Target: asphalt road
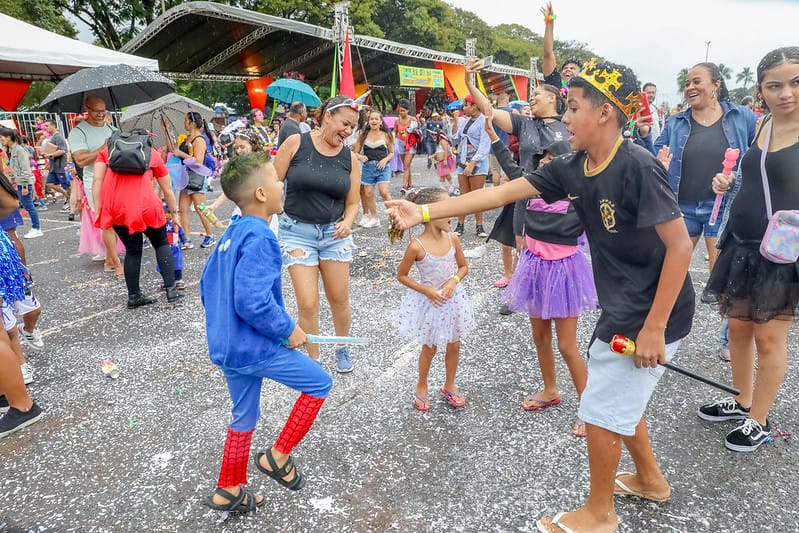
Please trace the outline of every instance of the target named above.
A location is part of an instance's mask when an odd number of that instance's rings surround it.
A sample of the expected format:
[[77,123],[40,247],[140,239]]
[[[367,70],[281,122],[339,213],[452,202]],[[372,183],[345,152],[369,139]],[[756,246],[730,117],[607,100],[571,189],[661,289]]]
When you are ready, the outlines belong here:
[[[502,273],[498,244],[490,244],[482,257],[470,260],[471,272],[464,282],[480,324],[462,346],[458,383],[469,399],[466,409],[455,411],[434,393],[429,413],[417,413],[412,406],[419,347],[397,338],[391,320],[405,289],[393,278],[404,247],[388,245],[385,226],[355,232],[358,249],[352,269],[353,334],[371,338],[371,344],[353,349],[355,372],[334,377],[334,387],[307,439],[294,451],[309,481],[299,494],[286,491],[251,467],[249,482],[269,500],[256,515],[221,519],[200,502],[215,486],[229,415],[229,399],[220,373],[208,360],[197,280],[208,251],[199,248],[186,252],[187,303],[176,310],[157,305],[127,311],[124,284],[102,272],[102,265],[77,254],[76,224],[53,209],[42,214],[45,237],[25,242],[44,312],[40,325],[47,346],[41,352],[26,351],[37,373],[30,390],[46,413],[42,422],[0,441],[0,531],[102,531],[433,532],[534,531],[537,517],[577,507],[587,496],[588,476],[585,443],[569,434],[578,403],[564,363],[557,362],[563,403],[535,414],[521,410],[522,395],[541,386],[528,321],[523,315],[498,315],[500,291],[491,285]],[[789,438],[779,437],[753,454],[737,454],[724,449],[723,438],[733,423],[709,424],[695,417],[697,405],[724,394],[679,375],[666,373],[646,412],[656,453],[674,492],[665,505],[617,498],[621,532],[799,531],[797,448]],[[730,382],[729,365],[718,360],[716,338],[720,320],[711,308],[699,303],[693,330],[680,347],[676,362],[724,382]],[[254,435],[253,453],[272,444],[297,395],[273,383],[265,384],[262,401],[263,415]],[[770,418],[785,434],[797,427],[796,330],[791,331],[788,374]],[[152,250],[146,249],[142,280],[146,293],[159,293]],[[700,291],[708,275],[701,245],[691,265],[695,287]],[[580,318],[578,344],[586,349],[596,314]],[[435,184],[436,178],[418,157],[414,167],[416,184]],[[118,381],[103,377],[99,362],[110,357],[122,371]],[[443,361],[438,357],[431,373],[431,388],[443,380]],[[471,220],[467,221],[464,247],[478,247]],[[333,333],[329,311],[323,300],[322,333]],[[326,368],[335,368],[332,347],[322,349]],[[290,312],[296,313],[287,276],[285,291]],[[625,452],[621,467],[630,470],[631,462]],[[398,195],[399,179],[394,179],[391,192]]]

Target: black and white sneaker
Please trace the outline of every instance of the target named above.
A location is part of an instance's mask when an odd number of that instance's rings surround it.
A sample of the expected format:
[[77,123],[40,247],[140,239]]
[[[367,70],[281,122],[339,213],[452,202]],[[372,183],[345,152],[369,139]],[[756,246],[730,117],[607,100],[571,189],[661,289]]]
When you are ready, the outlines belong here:
[[454,231],[458,236],[462,236],[464,232],[464,228],[463,224],[458,223],[455,228]]
[[725,445],[728,449],[739,452],[753,452],[762,444],[767,443],[772,441],[770,424],[766,420],[766,426],[761,426],[758,422],[748,417],[742,424],[727,434],[725,438]]
[[36,403],[34,402],[31,408],[27,412],[23,412],[11,406],[4,416],[0,420],[0,438],[5,437],[36,422],[41,419],[43,413]]
[[749,414],[749,408],[743,408],[733,397],[728,397],[721,400],[711,403],[703,405],[698,409],[697,414],[701,419],[713,422],[731,420],[743,420],[748,418]]

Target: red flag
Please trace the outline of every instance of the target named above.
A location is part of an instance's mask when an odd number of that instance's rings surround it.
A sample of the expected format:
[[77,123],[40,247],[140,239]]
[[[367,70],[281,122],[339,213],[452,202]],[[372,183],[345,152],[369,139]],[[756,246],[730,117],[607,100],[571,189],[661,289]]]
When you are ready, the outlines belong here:
[[356,97],[350,50],[349,32],[348,31],[345,40],[340,86],[339,94],[354,98]]

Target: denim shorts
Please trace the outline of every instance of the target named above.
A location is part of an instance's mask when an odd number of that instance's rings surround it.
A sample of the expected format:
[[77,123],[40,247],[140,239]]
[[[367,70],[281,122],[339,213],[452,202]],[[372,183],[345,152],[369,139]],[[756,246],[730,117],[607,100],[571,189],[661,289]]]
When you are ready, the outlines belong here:
[[389,163],[381,170],[377,168],[378,161],[367,161],[362,165],[361,182],[362,185],[373,186],[379,183],[386,183],[390,182],[391,172]]
[[[335,224],[311,224],[298,221],[283,213],[280,218],[279,231],[278,235],[282,253],[283,264],[288,267],[298,264],[308,266],[318,266],[319,262],[326,260],[346,262],[351,262],[353,257],[353,241],[351,236],[341,239],[332,239],[335,229]],[[298,249],[305,253],[297,257],[288,253]]]
[[[635,368],[634,358],[622,356],[611,351],[608,343],[595,339],[589,348],[588,373],[587,385],[581,397],[578,415],[585,422],[625,436],[632,436],[645,411],[648,402],[665,368],[661,366],[654,368]],[[666,359],[670,362],[681,341],[676,341],[666,345]]]
[[[481,161],[477,162],[474,170],[472,176],[484,175],[488,175],[489,162],[489,158],[487,157]],[[458,162],[458,174],[462,174],[465,169],[465,165]]]
[[71,181],[70,176],[64,172],[60,173],[51,171],[47,176],[46,183],[58,185],[65,189],[70,187]]
[[718,214],[718,218],[715,225],[709,225],[709,221],[715,200],[707,200],[698,202],[680,202],[679,207],[683,215],[688,231],[690,237],[699,237],[703,235],[706,237],[717,237],[720,229],[723,214],[726,207],[726,201],[723,202]]
[[403,155],[407,153],[414,154],[418,153],[417,152],[415,145],[408,150],[405,149],[405,143],[402,141],[397,141],[395,146],[396,154]]

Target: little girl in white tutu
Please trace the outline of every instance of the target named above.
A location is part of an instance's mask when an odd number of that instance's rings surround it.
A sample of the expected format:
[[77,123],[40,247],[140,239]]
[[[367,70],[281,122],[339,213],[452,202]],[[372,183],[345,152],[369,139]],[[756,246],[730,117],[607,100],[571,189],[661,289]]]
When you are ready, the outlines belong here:
[[[445,365],[446,380],[440,391],[449,404],[456,408],[465,407],[466,399],[454,383],[459,359],[460,340],[472,330],[475,324],[472,307],[467,296],[460,283],[469,271],[458,237],[450,231],[450,221],[445,219],[425,222],[424,232],[410,242],[398,269],[397,279],[409,288],[396,315],[398,332],[402,337],[420,342],[422,346],[419,363],[419,377],[415,393],[414,406],[419,411],[429,411],[428,378],[430,367],[438,345],[446,344]],[[419,204],[428,204],[448,198],[448,193],[438,188],[425,188],[409,200]],[[414,263],[419,271],[419,282],[408,276]]]

